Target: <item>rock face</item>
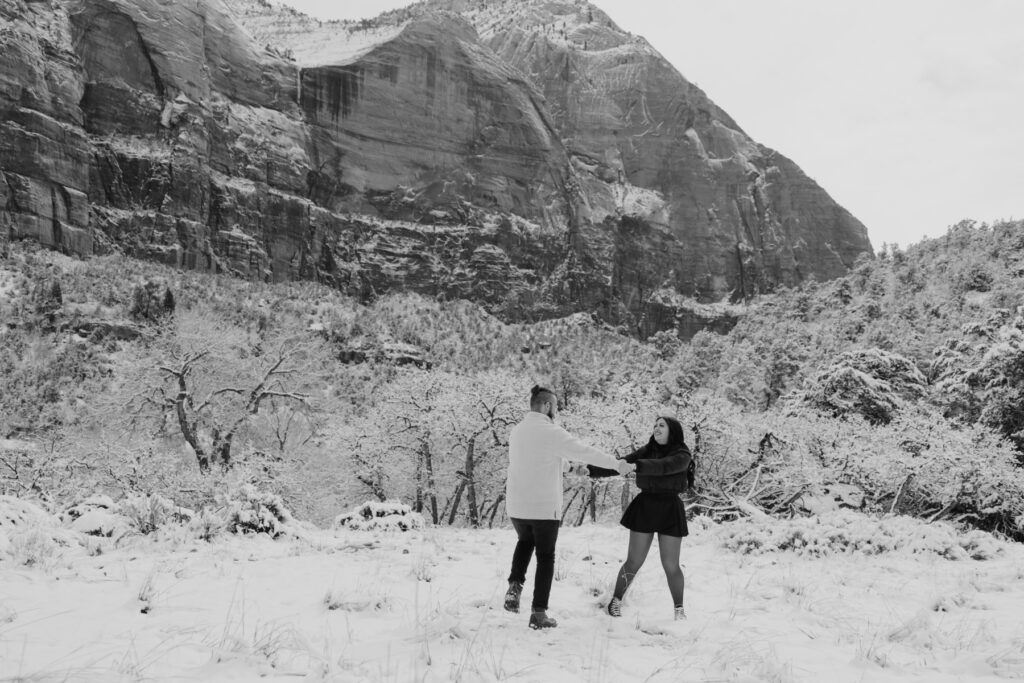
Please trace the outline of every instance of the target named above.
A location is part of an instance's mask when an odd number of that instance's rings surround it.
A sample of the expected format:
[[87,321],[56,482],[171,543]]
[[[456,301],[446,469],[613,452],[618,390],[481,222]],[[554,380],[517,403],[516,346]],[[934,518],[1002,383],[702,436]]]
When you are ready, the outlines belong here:
[[716,327],[687,308],[686,301],[718,301],[844,273],[859,254],[871,251],[864,228],[789,160],[749,139],[734,122],[642,40],[621,32],[604,13],[585,3],[430,0],[361,24],[323,23],[255,0],[0,0],[0,239],[29,239],[82,256],[116,250],[168,264],[270,280],[317,279],[364,298],[398,288],[475,300],[504,317],[530,319],[587,310],[645,336],[661,329]]

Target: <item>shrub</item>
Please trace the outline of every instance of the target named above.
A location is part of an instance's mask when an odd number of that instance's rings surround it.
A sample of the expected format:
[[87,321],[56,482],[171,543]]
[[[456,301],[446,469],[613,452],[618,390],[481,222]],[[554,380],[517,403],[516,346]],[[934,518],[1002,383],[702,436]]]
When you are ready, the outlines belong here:
[[371,531],[408,531],[425,527],[425,521],[422,515],[412,511],[411,507],[398,501],[388,501],[384,502],[368,501],[349,512],[338,516],[333,523],[336,528],[347,528],[352,530]]
[[927,524],[919,520],[901,516],[875,517],[844,510],[813,517],[763,521],[743,520],[721,526],[719,542],[722,547],[741,554],[760,554],[772,552],[791,552],[802,556],[819,557],[837,554],[853,554],[874,555],[901,551],[916,554],[929,553],[952,560],[987,560],[1003,555],[1004,547],[989,534],[975,530],[965,533],[946,523]]
[[171,501],[157,494],[146,495],[140,494],[130,494],[119,502],[119,511],[136,531],[142,534],[149,534],[168,524],[178,524],[190,522],[195,513],[188,509],[177,506]]
[[7,495],[0,495],[0,530],[13,531],[16,527],[27,526],[57,526],[57,519],[41,507],[29,501]]
[[220,515],[208,508],[203,508],[193,517],[188,526],[197,539],[209,542],[218,536],[226,530],[226,520]]
[[961,292],[972,291],[983,292],[987,292],[991,290],[995,279],[989,267],[984,263],[976,262],[968,265],[961,270],[954,278],[954,291]]
[[111,512],[116,512],[116,506],[112,498],[104,494],[94,494],[69,507],[62,513],[61,517],[63,521],[69,523],[77,520],[87,514],[96,510],[101,510]]
[[228,494],[226,501],[226,529],[233,533],[265,533],[275,538],[287,532],[293,518],[278,495],[258,490],[250,484],[244,484],[235,491]]
[[95,494],[69,508],[62,514],[62,518],[74,531],[91,536],[100,536],[110,538],[120,538],[130,531],[129,521],[119,513],[118,507],[110,497],[102,494]]
[[47,569],[55,563],[60,554],[60,546],[49,531],[42,527],[31,527],[13,532],[9,536],[9,547],[8,551],[15,564],[34,568]]
[[58,519],[34,503],[3,494],[0,498],[0,559],[8,556],[15,564],[47,570],[60,558],[62,548],[73,543],[72,534],[60,529]]
[[904,400],[922,395],[926,381],[924,376],[911,361],[898,355],[877,349],[841,353],[831,367],[814,378],[814,388],[807,392],[806,399],[809,403],[819,409],[838,416],[854,413],[862,415],[874,424],[883,424],[891,421]]

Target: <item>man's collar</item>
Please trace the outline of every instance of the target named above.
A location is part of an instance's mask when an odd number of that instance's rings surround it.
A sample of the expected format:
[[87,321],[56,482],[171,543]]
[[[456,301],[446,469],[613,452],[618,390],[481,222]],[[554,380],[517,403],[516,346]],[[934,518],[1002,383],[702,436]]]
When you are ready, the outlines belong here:
[[532,410],[527,413],[526,419],[531,419],[535,420],[539,418],[544,420],[550,423],[554,423],[551,417],[545,414]]

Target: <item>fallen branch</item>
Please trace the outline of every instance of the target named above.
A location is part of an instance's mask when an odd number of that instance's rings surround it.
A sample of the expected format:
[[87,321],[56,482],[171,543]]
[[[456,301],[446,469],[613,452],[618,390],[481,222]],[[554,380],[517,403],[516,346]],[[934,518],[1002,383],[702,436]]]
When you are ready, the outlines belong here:
[[758,508],[747,500],[734,499],[732,503],[735,508],[744,514],[757,521],[767,521],[771,519],[769,515],[762,510]]
[[894,513],[899,505],[906,491],[907,486],[913,481],[914,475],[912,472],[903,480],[898,489],[889,510],[890,514]]
[[959,499],[955,499],[948,504],[926,520],[929,524],[940,519],[946,515],[959,503]]
[[762,471],[762,466],[758,464],[754,473],[754,477],[747,495],[746,497],[748,500],[752,498],[754,492],[757,487]]
[[797,491],[783,502],[775,507],[776,510],[786,508],[790,506],[797,500],[802,497],[807,490],[807,485],[805,484],[800,487]]

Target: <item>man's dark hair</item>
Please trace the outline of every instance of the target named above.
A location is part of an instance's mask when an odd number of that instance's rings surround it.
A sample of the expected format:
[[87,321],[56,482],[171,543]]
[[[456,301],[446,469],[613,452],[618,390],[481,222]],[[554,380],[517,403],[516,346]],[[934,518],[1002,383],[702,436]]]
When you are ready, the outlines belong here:
[[557,400],[553,391],[535,384],[531,389],[531,394],[530,405],[531,409],[536,410],[540,408],[542,404],[548,401],[555,402]]

